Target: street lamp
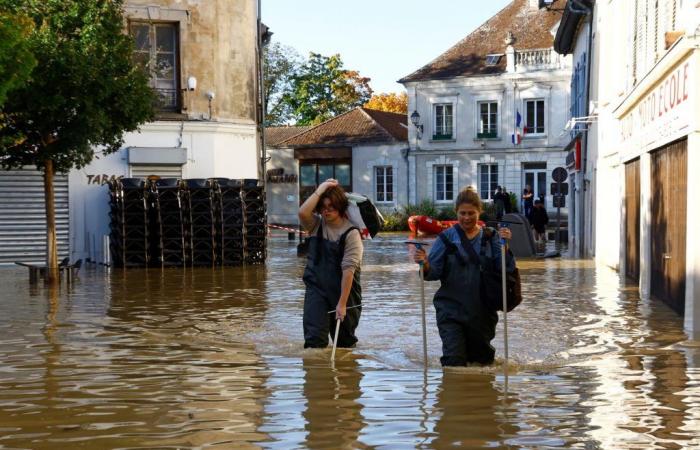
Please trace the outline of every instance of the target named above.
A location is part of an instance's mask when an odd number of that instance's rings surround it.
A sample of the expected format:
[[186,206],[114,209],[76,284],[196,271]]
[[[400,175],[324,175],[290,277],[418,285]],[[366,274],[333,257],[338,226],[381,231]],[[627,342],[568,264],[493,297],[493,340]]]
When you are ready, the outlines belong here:
[[422,136],[423,130],[423,126],[420,122],[420,117],[419,113],[415,110],[414,111],[410,117],[412,124],[416,127],[419,140]]

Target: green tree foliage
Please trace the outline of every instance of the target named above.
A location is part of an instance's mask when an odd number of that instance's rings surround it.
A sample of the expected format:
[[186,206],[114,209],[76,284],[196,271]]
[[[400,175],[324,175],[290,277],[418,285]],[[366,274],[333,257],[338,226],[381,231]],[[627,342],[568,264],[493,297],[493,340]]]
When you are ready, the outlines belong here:
[[303,62],[302,57],[291,47],[275,42],[264,47],[264,84],[266,113],[265,120],[266,126],[282,125],[290,122],[292,118],[292,112],[290,106],[284,99],[284,94],[290,92],[293,78],[297,73]]
[[293,118],[298,125],[310,125],[317,124],[362,105],[371,98],[372,91],[369,85],[370,78],[361,77],[358,72],[343,69],[343,63],[339,54],[328,57],[315,53],[311,53],[308,59],[291,79],[291,91],[283,95],[283,100],[290,108]]
[[44,171],[46,199],[48,262],[51,279],[55,279],[55,226],[53,219],[53,194],[51,186],[53,171],[62,172],[87,165],[94,158],[94,148],[98,147],[105,154],[117,151],[123,143],[123,133],[134,130],[152,117],[155,95],[148,84],[147,75],[132,62],[132,39],[123,32],[122,0],[0,0],[0,10],[29,17],[35,25],[27,36],[27,44],[37,63],[25,85],[9,92],[0,113],[0,165],[10,168],[33,164]]
[[23,138],[0,149],[0,161],[4,167],[17,167],[30,164],[42,168],[45,161],[52,160],[55,170],[63,172],[75,167],[83,167],[93,159],[93,146],[99,146],[104,154],[118,150],[123,142],[123,133],[133,130],[152,117],[154,94],[148,84],[147,75],[132,63],[132,39],[123,33],[122,0],[85,1],[81,0],[0,0],[0,4],[30,17],[36,25],[28,37],[28,45],[37,62],[29,81],[23,86],[10,92],[4,105],[0,136],[21,134]]
[[28,17],[5,10],[0,8],[0,108],[3,104],[8,92],[25,84],[36,62],[29,48],[28,36],[32,30],[32,23]]

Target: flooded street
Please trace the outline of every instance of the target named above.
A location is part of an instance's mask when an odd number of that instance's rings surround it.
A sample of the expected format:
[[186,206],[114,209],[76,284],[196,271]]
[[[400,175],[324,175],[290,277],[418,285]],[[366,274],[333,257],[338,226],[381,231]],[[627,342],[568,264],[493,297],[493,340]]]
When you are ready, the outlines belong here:
[[389,235],[366,243],[362,279],[364,309],[357,333],[360,340],[356,349],[338,351],[335,369],[329,365],[330,350],[302,350],[303,259],[297,258],[295,244],[280,236],[270,240],[269,258],[266,266],[217,269],[115,270],[87,267],[76,284],[52,294],[42,286],[29,289],[26,270],[10,267],[0,270],[0,448],[62,449],[71,448],[409,448],[546,447],[579,448],[700,448],[700,343],[686,341],[681,317],[659,302],[640,300],[635,288],[621,286],[618,274],[593,262],[564,259],[520,261],[525,303],[509,315],[511,369],[507,387],[500,362],[504,351],[501,323],[495,339],[497,366],[443,371],[440,367],[441,346],[431,300],[438,283],[427,282],[429,369],[423,370],[420,306],[420,282],[400,235]]

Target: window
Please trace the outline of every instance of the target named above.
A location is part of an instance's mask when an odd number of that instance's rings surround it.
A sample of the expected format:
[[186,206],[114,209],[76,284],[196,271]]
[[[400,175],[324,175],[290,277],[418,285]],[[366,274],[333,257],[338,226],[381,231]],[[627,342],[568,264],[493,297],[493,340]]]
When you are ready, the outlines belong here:
[[299,182],[305,193],[307,189],[311,189],[310,193],[321,183],[327,179],[334,177],[345,190],[351,190],[351,171],[350,164],[345,162],[339,163],[328,162],[327,161],[316,163],[302,163],[300,166],[300,173]]
[[453,165],[434,165],[435,189],[435,201],[449,201],[453,200],[454,189],[453,176]]
[[389,166],[377,166],[375,169],[375,182],[376,202],[393,202],[393,167]]
[[498,102],[478,102],[479,119],[477,137],[478,138],[498,138]]
[[175,111],[179,108],[178,72],[179,73],[177,24],[168,23],[159,23],[131,22],[130,27],[130,33],[135,42],[134,59],[149,75],[151,86],[158,94],[156,109]]
[[529,100],[525,101],[525,107],[526,113],[524,130],[525,134],[545,134],[545,101],[540,99],[541,100]]
[[451,140],[453,137],[453,104],[446,103],[448,104],[438,104],[434,105],[434,114],[435,122],[433,140]]
[[498,164],[483,164],[479,166],[479,187],[481,198],[485,200],[491,200],[498,186]]
[[486,56],[486,65],[489,66],[494,66],[498,64],[502,55],[498,54],[491,54]]

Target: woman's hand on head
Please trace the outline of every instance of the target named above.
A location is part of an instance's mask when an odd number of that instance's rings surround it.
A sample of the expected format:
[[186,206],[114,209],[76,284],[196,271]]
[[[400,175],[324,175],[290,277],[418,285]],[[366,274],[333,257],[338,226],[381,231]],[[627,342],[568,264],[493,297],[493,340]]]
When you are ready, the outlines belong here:
[[324,193],[329,187],[337,186],[339,184],[337,180],[330,178],[325,181],[319,185],[316,191],[319,195]]

